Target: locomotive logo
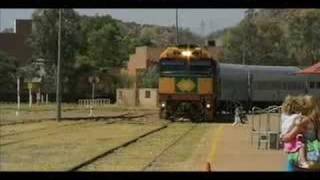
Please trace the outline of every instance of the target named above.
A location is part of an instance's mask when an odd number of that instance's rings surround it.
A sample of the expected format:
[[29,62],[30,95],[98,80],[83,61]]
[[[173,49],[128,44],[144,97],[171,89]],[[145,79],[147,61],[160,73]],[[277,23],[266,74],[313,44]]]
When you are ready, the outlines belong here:
[[182,92],[193,92],[195,90],[196,86],[195,82],[193,80],[189,79],[181,79],[181,81],[180,79],[176,85],[177,86],[179,91]]

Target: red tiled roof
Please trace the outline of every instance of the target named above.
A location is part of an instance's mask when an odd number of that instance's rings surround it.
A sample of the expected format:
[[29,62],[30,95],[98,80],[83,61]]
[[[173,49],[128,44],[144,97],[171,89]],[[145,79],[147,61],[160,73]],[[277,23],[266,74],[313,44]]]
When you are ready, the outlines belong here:
[[307,68],[297,73],[300,74],[309,74],[320,75],[320,62],[316,63],[318,64],[314,64],[314,65]]

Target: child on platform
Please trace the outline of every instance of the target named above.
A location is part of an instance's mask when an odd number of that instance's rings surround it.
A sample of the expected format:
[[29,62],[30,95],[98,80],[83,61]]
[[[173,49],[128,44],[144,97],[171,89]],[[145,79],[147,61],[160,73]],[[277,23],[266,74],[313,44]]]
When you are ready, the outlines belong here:
[[[294,127],[299,125],[304,117],[302,114],[302,111],[305,111],[304,106],[304,99],[301,97],[297,97],[287,96],[282,106],[281,123],[282,121],[281,129],[281,133],[280,138],[285,134],[290,132]],[[295,139],[290,142],[288,142],[284,143],[284,151],[287,153],[292,153],[299,152],[299,166],[303,168],[308,168],[313,164],[307,160],[306,149],[306,147],[304,141],[303,133],[297,135]]]

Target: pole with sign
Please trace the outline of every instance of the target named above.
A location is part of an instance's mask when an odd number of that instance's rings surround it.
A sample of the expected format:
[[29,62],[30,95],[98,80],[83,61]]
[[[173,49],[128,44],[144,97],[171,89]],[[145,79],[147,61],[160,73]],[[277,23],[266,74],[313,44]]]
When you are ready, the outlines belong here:
[[90,76],[89,79],[89,83],[93,84],[92,85],[92,100],[90,108],[90,112],[89,116],[93,116],[93,109],[95,94],[95,86],[97,82],[98,84],[100,80],[99,77],[95,76]]

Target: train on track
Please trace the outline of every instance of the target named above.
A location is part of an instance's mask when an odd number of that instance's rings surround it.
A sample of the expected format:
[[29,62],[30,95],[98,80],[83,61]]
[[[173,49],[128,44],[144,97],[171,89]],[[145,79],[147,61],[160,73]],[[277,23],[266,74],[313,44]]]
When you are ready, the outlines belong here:
[[159,80],[159,90],[160,118],[167,119],[174,119],[178,112],[187,113],[192,120],[198,120],[207,121],[214,120],[217,114],[224,113],[233,113],[235,106],[241,106],[248,112],[253,106],[264,107],[271,105],[280,105],[284,98],[288,95],[293,95],[308,94],[320,96],[320,77],[312,76],[300,76],[296,74],[302,69],[297,67],[289,66],[268,66],[232,64],[220,63],[213,59],[209,52],[204,48],[192,45],[181,45],[174,47],[169,47],[160,55],[159,64],[160,75]]

